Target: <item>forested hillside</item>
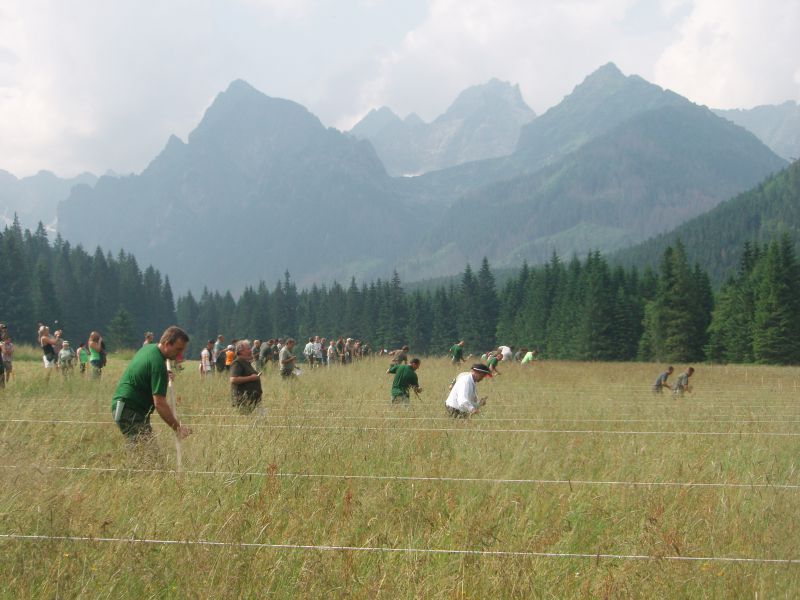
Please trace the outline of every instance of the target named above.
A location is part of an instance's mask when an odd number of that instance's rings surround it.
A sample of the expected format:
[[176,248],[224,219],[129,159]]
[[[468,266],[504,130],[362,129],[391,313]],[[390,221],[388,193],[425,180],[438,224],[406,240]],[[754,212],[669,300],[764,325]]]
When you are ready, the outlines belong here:
[[721,204],[714,209],[689,221],[669,232],[655,237],[643,243],[620,252],[612,257],[612,262],[640,267],[656,265],[665,248],[680,238],[685,246],[688,257],[693,262],[698,262],[709,274],[713,283],[718,285],[737,270],[746,242],[766,243],[785,232],[794,244],[800,243],[800,160],[755,187]]

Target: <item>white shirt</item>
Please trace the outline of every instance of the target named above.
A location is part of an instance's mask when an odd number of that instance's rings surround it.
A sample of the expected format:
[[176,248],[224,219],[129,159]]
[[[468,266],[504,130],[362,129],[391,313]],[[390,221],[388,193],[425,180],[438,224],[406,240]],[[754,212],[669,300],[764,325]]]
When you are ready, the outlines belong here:
[[305,356],[309,357],[313,355],[314,353],[314,346],[313,342],[308,342],[305,347],[303,353]]
[[321,359],[322,357],[322,346],[320,342],[314,342],[313,347],[313,352],[315,357]]
[[472,372],[468,371],[458,375],[452,389],[446,400],[446,406],[456,409],[462,412],[474,412],[480,408],[475,382],[472,376]]
[[513,355],[510,347],[506,346],[499,346],[498,350],[499,349],[502,355],[504,361],[506,361],[511,362]]

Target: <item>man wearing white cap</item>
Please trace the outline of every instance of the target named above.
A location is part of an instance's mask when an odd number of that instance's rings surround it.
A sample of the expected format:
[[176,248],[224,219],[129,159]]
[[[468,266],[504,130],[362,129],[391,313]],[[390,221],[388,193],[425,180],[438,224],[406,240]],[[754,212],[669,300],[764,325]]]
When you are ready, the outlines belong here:
[[490,370],[486,365],[478,363],[473,365],[470,371],[459,374],[453,384],[445,403],[448,415],[455,418],[465,418],[478,412],[486,404],[486,398],[477,398],[476,384],[487,377],[492,377]]

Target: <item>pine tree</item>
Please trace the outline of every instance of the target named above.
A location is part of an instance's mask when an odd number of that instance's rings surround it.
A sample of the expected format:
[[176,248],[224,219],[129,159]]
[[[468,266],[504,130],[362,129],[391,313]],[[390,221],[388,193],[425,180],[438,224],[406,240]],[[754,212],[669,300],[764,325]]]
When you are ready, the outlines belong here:
[[132,317],[128,311],[121,307],[114,317],[107,325],[107,336],[109,348],[115,349],[132,348],[136,348],[136,340],[134,332],[134,325]]
[[494,278],[489,265],[488,259],[484,256],[477,278],[477,297],[479,344],[483,348],[496,348],[496,335],[499,307],[499,303]]
[[779,364],[792,364],[800,362],[800,282],[798,278],[798,270],[791,241],[786,236],[780,241],[773,241],[769,246],[763,261],[760,282],[756,292],[753,338],[754,357],[757,362]]
[[467,265],[461,279],[461,284],[459,289],[458,312],[458,327],[459,337],[464,340],[467,347],[477,353],[481,353],[490,350],[492,346],[487,347],[483,345],[482,330],[480,324],[481,314],[479,310],[479,292],[478,283],[469,264]]
[[40,257],[36,265],[34,277],[33,296],[33,304],[37,319],[45,323],[49,323],[57,325],[62,321],[62,317],[51,275],[50,266],[44,256],[40,252]]
[[20,340],[33,341],[36,333],[35,326],[36,319],[34,315],[31,291],[32,285],[28,260],[23,241],[23,236],[16,214],[11,227],[5,229],[2,238],[0,258],[0,274],[2,274],[2,285],[0,285],[0,305],[2,318],[10,329],[11,335]]
[[433,354],[445,354],[452,345],[457,341],[458,333],[454,318],[455,312],[455,301],[447,293],[446,288],[440,287],[434,293],[432,300],[432,319],[431,336],[429,348],[429,352]]

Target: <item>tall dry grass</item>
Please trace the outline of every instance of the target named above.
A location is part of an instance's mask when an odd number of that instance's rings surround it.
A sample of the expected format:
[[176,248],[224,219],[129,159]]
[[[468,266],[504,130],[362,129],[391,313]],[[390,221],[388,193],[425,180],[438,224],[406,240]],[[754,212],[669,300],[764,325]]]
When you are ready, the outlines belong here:
[[[110,401],[124,362],[112,360],[99,382],[52,373],[48,381],[40,364],[23,362],[0,399],[0,533],[275,544],[348,546],[353,547],[646,555],[648,560],[433,554],[379,551],[246,548],[241,546],[176,546],[84,541],[1,539],[3,595],[30,597],[197,598],[282,597],[741,597],[787,597],[798,590],[800,564],[685,562],[660,559],[665,556],[800,558],[797,548],[800,490],[769,485],[800,485],[797,470],[800,417],[797,402],[800,368],[700,366],[693,379],[695,393],[679,398],[649,392],[660,365],[540,362],[531,368],[501,364],[502,376],[478,385],[490,401],[481,416],[464,422],[447,419],[443,407],[447,384],[458,370],[443,359],[424,360],[418,376],[425,391],[407,407],[388,405],[390,381],[384,361],[370,360],[344,368],[306,370],[296,381],[285,382],[269,369],[264,378],[266,416],[240,416],[229,405],[228,386],[222,377],[201,382],[191,362],[176,382],[183,418],[195,431],[183,444],[183,473],[177,475],[172,433],[155,418],[157,437],[151,449],[128,450],[111,420]],[[625,482],[746,484],[751,487],[630,486]],[[448,480],[391,479],[437,476]]]

